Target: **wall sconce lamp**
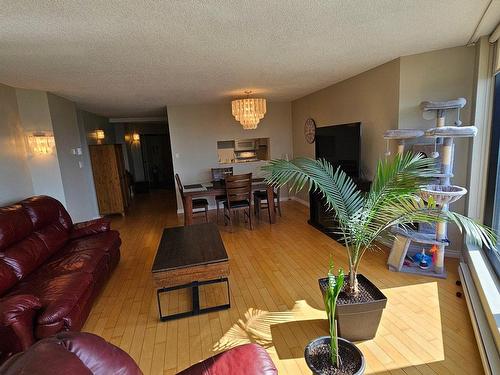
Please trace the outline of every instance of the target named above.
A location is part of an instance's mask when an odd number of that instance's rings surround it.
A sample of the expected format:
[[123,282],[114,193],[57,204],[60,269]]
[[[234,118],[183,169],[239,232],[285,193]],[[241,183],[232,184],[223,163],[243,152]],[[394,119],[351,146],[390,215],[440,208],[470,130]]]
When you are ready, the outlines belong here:
[[96,129],[95,132],[97,141],[98,140],[99,141],[105,139],[105,133],[104,131],[100,129]]
[[29,150],[32,155],[44,155],[53,154],[54,149],[55,145],[55,140],[53,135],[43,132],[35,132],[27,136],[27,141]]
[[132,135],[132,143],[139,143],[140,141],[140,135],[138,133],[134,132]]

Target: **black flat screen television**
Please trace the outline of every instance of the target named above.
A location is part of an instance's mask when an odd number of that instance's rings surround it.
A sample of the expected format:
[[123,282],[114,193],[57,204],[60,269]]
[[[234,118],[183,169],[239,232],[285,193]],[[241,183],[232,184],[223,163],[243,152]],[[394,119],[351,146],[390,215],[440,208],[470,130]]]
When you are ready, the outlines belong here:
[[[361,135],[361,122],[316,128],[315,155],[316,159],[325,159],[333,165],[335,170],[340,166],[349,176],[355,180],[361,190],[365,190],[369,188],[369,184],[360,180]],[[333,238],[338,239],[339,237],[332,228],[337,226],[332,218],[332,213],[327,211],[324,200],[319,192],[310,191],[310,216],[309,223]]]
[[361,122],[344,124],[325,127],[321,127],[316,129],[315,149],[316,159],[325,159],[331,163],[335,169],[339,166],[351,177],[357,180],[360,176],[361,133]]

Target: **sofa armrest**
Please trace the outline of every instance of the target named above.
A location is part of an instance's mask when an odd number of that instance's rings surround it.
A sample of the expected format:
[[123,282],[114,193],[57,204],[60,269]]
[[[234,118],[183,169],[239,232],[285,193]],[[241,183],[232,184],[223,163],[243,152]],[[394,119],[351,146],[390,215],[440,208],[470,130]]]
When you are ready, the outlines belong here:
[[79,238],[102,232],[106,232],[110,230],[110,226],[111,220],[103,218],[91,220],[84,222],[78,223],[74,225],[70,234],[70,238],[73,239]]
[[34,343],[34,338],[33,321],[36,311],[41,307],[41,303],[39,299],[32,295],[15,295],[0,299],[0,324],[6,327],[10,327],[17,337],[17,338],[22,349],[25,350]]

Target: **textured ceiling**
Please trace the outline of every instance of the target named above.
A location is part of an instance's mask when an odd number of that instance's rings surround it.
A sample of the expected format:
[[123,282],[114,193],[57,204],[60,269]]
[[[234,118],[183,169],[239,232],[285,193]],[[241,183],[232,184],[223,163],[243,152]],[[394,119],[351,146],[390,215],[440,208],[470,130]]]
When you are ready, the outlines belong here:
[[[0,82],[17,87],[47,90],[74,100],[82,108],[101,114],[113,116],[137,116],[159,114],[164,106],[217,101],[240,95],[248,88],[272,101],[292,100],[400,56],[466,44],[491,0],[444,0],[436,1],[414,0],[266,0],[141,1],[123,0],[49,1],[1,0],[0,5]],[[493,19],[484,29],[492,29],[500,16]]]

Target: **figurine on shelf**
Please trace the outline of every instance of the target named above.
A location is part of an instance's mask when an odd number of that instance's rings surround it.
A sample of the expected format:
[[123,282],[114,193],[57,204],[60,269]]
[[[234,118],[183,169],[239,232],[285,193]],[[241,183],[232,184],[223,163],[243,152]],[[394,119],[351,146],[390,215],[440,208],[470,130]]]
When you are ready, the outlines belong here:
[[418,253],[414,255],[413,259],[415,264],[418,264],[418,267],[424,270],[428,270],[432,263],[432,258],[425,253],[425,249],[422,248],[422,249],[421,253]]

